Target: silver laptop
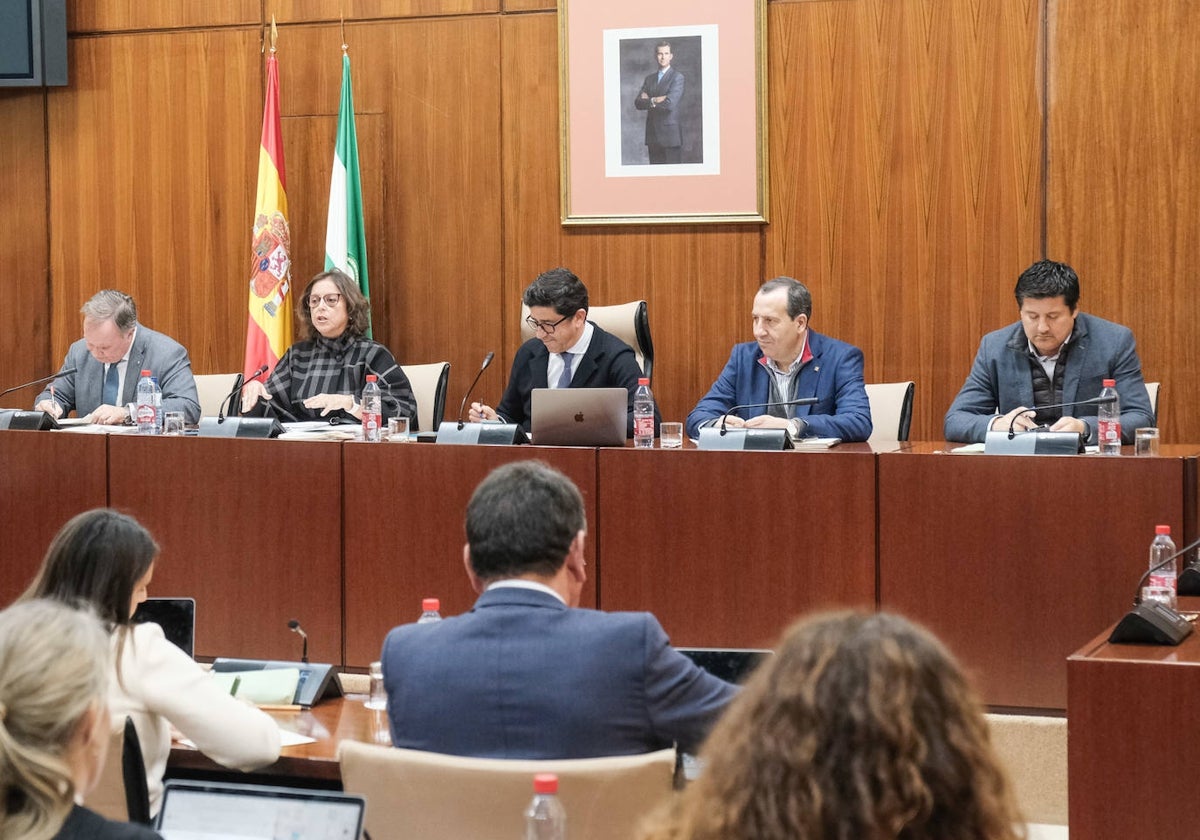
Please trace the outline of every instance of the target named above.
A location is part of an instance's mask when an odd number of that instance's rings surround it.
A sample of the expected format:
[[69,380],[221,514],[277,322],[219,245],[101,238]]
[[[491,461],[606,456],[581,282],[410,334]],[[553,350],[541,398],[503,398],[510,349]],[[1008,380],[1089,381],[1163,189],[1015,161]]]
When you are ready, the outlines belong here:
[[588,446],[624,446],[626,439],[629,393],[625,388],[565,388],[561,389],[537,388],[531,392],[531,424],[532,442],[536,445]]
[[172,780],[166,784],[156,827],[165,840],[274,840],[279,837],[294,840],[360,840],[366,800],[361,797],[330,791],[211,782]]

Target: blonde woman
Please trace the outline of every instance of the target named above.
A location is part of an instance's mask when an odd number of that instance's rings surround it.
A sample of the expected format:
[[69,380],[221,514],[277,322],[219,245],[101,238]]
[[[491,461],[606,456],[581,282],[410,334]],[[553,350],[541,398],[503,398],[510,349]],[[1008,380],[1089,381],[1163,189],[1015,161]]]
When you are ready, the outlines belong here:
[[97,783],[110,740],[110,720],[106,707],[106,694],[111,672],[109,637],[96,617],[52,601],[34,600],[13,605],[0,614],[0,838],[30,840],[85,838],[92,840],[146,840],[160,835],[143,826],[109,821],[77,804]]
[[991,746],[982,708],[953,658],[930,633],[900,617],[887,614],[838,613],[801,620],[786,632],[775,654],[754,675],[715,728],[700,753],[707,759],[700,778],[690,785],[669,813],[660,816],[643,838],[703,840],[1012,840],[1020,836],[1019,819],[1007,782]]

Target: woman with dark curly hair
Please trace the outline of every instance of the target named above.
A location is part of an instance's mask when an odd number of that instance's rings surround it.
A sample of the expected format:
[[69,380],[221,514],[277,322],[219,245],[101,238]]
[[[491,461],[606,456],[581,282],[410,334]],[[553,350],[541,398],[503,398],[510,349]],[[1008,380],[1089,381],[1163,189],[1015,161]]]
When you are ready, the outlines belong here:
[[276,416],[284,420],[342,419],[353,422],[362,420],[361,397],[367,374],[376,374],[382,394],[383,418],[401,416],[416,417],[416,405],[410,383],[388,348],[364,335],[370,327],[370,305],[354,280],[338,269],[318,273],[306,286],[296,308],[302,338],[286,351],[265,383],[253,380],[244,386],[241,399],[243,414]]
[[801,620],[787,631],[775,655],[756,672],[712,732],[701,753],[707,762],[702,772],[667,812],[657,815],[642,836],[648,840],[774,840],[1013,840],[1024,835],[1010,789],[992,747],[981,707],[952,656],[930,633],[895,614],[836,613]]

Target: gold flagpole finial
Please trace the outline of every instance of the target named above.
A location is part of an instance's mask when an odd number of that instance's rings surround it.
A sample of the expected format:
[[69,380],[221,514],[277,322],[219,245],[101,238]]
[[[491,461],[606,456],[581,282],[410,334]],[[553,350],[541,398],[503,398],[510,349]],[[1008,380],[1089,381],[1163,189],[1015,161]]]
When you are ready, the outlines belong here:
[[345,22],[344,3],[340,3],[340,24],[342,40],[342,44],[341,46],[344,56],[348,51],[348,45],[345,30]]
[[277,35],[278,36],[275,16],[273,12],[271,19],[271,23],[270,30],[271,34],[270,39],[271,46],[270,48],[272,53],[276,52]]

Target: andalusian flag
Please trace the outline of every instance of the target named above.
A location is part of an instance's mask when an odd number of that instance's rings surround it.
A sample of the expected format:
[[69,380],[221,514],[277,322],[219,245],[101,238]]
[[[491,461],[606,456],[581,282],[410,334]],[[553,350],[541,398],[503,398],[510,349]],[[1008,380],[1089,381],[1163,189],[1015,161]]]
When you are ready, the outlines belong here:
[[[343,72],[336,145],[331,178],[326,241],[325,270],[337,268],[356,280],[364,296],[369,299],[369,284],[360,174],[349,55],[343,53]],[[372,334],[368,327],[367,336]]]
[[284,160],[279,111],[279,86],[275,51],[276,29],[272,19],[271,48],[267,64],[267,89],[264,109],[253,233],[252,271],[249,286],[249,309],[244,370],[247,377],[264,364],[269,365],[268,375],[292,342],[292,310],[290,292],[290,233],[287,218]]

